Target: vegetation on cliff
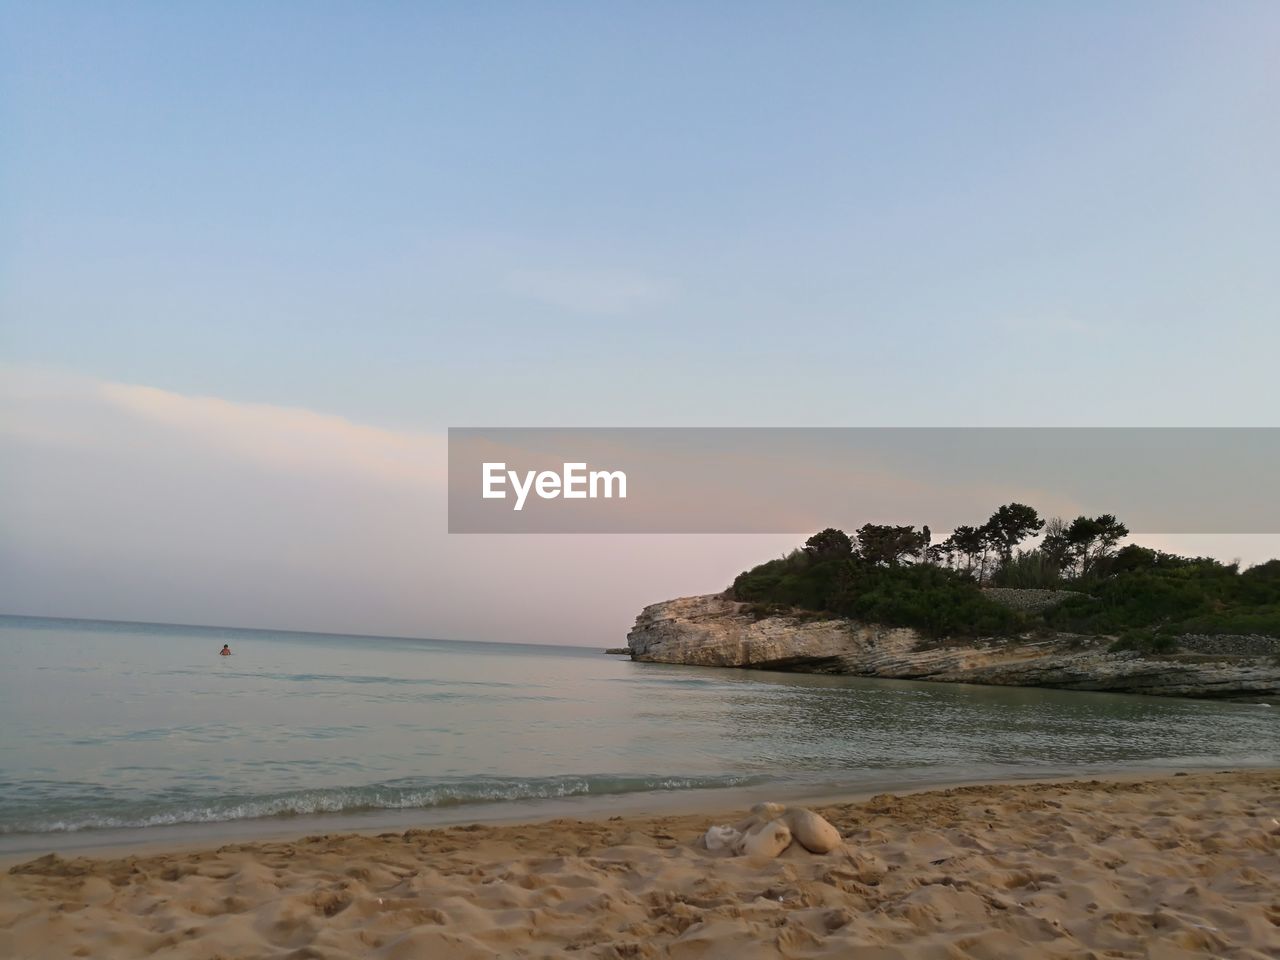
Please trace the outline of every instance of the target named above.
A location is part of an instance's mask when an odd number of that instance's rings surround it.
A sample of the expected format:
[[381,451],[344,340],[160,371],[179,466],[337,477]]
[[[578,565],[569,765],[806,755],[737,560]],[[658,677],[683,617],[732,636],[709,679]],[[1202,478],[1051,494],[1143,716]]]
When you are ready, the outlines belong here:
[[1082,584],[1088,595],[1071,598],[1043,615],[1048,625],[1077,632],[1120,634],[1137,631],[1130,639],[1158,641],[1182,633],[1211,634],[1253,634],[1280,636],[1280,559],[1240,571],[1236,564],[1224,564],[1209,558],[1184,558],[1132,545],[1120,551],[1104,573]]
[[738,575],[732,588],[733,599],[754,603],[761,614],[793,609],[829,613],[864,621],[915,627],[936,636],[961,635],[997,635],[1017,632],[1023,625],[1022,619],[1012,610],[985,597],[973,578],[942,567],[926,564],[881,566],[854,553],[841,558],[816,556],[802,549]]
[[[1043,520],[1032,507],[1015,503],[1002,506],[981,526],[958,526],[947,539],[934,545],[929,527],[866,524],[852,536],[832,527],[812,536],[802,548],[740,574],[731,587],[732,598],[754,604],[761,614],[783,610],[809,611],[920,629],[935,636],[1000,636],[1043,627],[1081,633],[1121,635],[1123,645],[1159,650],[1170,646],[1172,637],[1182,633],[1280,635],[1280,559],[1245,570],[1207,557],[1182,557],[1135,545],[1118,546],[1130,531],[1114,515]],[[983,594],[984,586],[1072,591],[1062,603],[1038,614],[1019,613]],[[1037,546],[1020,551],[1021,544],[1040,535]]]

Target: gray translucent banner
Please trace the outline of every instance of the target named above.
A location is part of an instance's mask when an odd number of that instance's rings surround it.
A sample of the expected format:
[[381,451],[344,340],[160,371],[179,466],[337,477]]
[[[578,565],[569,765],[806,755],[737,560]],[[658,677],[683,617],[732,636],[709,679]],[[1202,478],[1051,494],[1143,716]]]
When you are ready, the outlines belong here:
[[1134,533],[1280,533],[1280,428],[453,428],[449,430],[449,531],[458,533],[809,533],[831,525],[851,531],[864,523],[927,524],[936,530],[983,523],[1000,504],[1022,501],[1044,516],[1115,514]]

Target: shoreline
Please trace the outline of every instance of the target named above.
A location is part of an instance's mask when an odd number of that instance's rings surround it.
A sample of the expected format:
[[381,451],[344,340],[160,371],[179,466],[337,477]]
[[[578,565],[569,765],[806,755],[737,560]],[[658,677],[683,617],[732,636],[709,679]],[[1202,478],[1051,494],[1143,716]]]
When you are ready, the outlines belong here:
[[707,853],[694,843],[710,824],[731,821],[746,807],[741,794],[722,798],[717,811],[444,826],[391,832],[330,834],[161,852],[138,849],[109,859],[38,857],[0,875],[0,954],[17,958],[57,955],[120,958],[156,953],[169,958],[283,956],[320,958],[558,956],[569,950],[586,957],[838,957],[862,947],[871,957],[1030,957],[1082,955],[1261,958],[1280,948],[1280,768],[1223,772],[1134,773],[922,788],[822,800],[814,805],[845,837],[845,847],[821,857],[793,848],[769,862]]
[[62,857],[110,858],[194,852],[228,844],[286,842],[313,835],[375,836],[388,831],[435,830],[474,825],[494,826],[537,825],[564,818],[593,823],[615,817],[718,815],[769,800],[810,807],[863,802],[882,793],[907,796],[955,788],[1054,785],[1081,781],[1126,782],[1171,778],[1182,774],[1280,772],[1280,766],[1268,765],[1224,767],[1220,764],[1185,765],[1119,766],[1065,772],[1038,771],[989,777],[973,776],[927,780],[887,777],[867,778],[862,784],[777,782],[724,788],[576,796],[552,799],[502,801],[404,809],[381,809],[343,813],[323,813],[204,822],[0,836],[0,871],[52,852]]

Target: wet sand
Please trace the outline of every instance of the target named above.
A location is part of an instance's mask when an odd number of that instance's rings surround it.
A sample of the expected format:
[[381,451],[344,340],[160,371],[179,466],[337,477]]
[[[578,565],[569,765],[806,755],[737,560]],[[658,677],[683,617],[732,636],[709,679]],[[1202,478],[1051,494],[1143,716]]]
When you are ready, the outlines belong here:
[[664,957],[712,958],[813,957],[1031,958],[1036,957],[1280,957],[1280,770],[1113,780],[970,786],[823,804],[816,808],[844,834],[844,848],[820,857],[794,846],[776,860],[758,861],[708,853],[696,844],[708,825],[740,819],[742,809],[710,813],[455,827],[227,844],[219,848],[101,858],[47,856],[15,865],[0,877],[0,957],[239,958]]

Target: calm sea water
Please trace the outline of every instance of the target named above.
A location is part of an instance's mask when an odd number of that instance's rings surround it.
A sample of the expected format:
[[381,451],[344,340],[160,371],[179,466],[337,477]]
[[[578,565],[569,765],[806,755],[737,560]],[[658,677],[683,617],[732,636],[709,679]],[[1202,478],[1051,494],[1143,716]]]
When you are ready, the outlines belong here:
[[[591,649],[0,617],[0,849],[20,849],[42,836],[296,816],[396,810],[422,814],[467,805],[761,786],[813,791],[1142,767],[1280,765],[1280,710],[1258,706],[1098,694],[901,682],[638,664]],[[229,642],[235,656],[216,655]]]

